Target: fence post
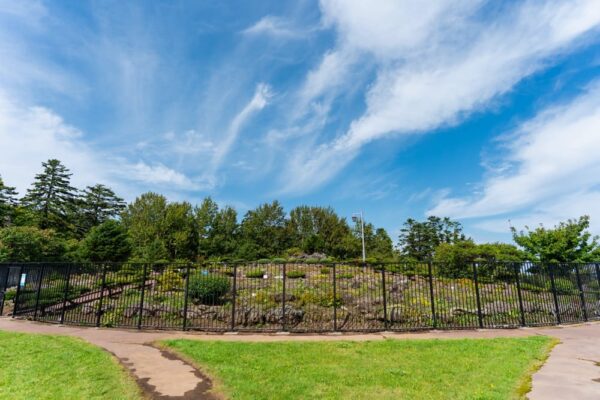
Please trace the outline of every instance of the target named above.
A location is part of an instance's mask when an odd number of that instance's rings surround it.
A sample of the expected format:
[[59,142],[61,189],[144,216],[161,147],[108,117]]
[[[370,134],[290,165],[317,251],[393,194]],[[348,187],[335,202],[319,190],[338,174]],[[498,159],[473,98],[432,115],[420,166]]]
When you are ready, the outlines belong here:
[[44,268],[43,264],[40,271],[39,279],[38,277],[38,283],[37,287],[35,304],[34,315],[34,321],[38,320],[37,319],[40,297],[42,282],[44,275],[45,266]]
[[19,271],[17,281],[17,288],[14,300],[14,304],[12,316],[13,318],[15,317],[17,313],[18,303],[20,295],[21,289],[21,278],[23,274],[23,271],[24,267],[22,264],[19,269]]
[[106,289],[106,272],[107,267],[106,264],[103,264],[102,269],[101,291],[99,300],[98,304],[98,308],[96,318],[96,327],[99,327],[101,323],[101,320],[103,312],[103,305],[104,293]]
[[139,307],[138,314],[138,318],[137,329],[141,329],[142,325],[143,313],[143,309],[145,293],[146,281],[147,269],[147,265],[145,262],[143,268],[142,283],[141,294]]
[[188,312],[188,308],[189,286],[190,266],[189,262],[186,267],[186,273],[184,291],[184,297],[183,318],[183,322],[182,327],[183,331],[186,331],[187,329],[188,315],[187,317]]
[[476,296],[477,310],[479,328],[483,330],[483,319],[481,302],[479,289],[477,267],[478,263],[474,261],[473,266],[473,273]]
[[286,332],[285,312],[286,308],[286,263],[283,263],[283,277],[282,302],[282,330]]
[[71,264],[67,264],[67,269],[65,286],[63,299],[63,303],[61,311],[60,324],[64,324],[65,315],[66,307],[66,302],[67,302],[70,283],[71,273]]
[[575,266],[576,278],[579,291],[582,308],[584,319],[584,321],[588,321],[588,317],[587,310],[584,293],[580,275],[579,267],[576,263]]
[[4,315],[3,314],[5,301],[6,292],[8,284],[8,282],[10,274],[10,266],[6,266],[6,275],[3,283],[2,290],[2,297],[0,300],[0,316]]
[[513,265],[515,272],[516,281],[518,298],[521,321],[521,326],[525,326],[526,325],[525,320],[525,316],[524,307],[521,288],[520,279],[520,270],[518,267],[516,263],[513,264]]
[[553,268],[553,264],[549,264],[548,266],[548,270],[551,282],[551,288],[553,296],[557,323],[560,325],[561,324],[560,311],[557,294],[555,282],[554,275],[552,268]]
[[597,279],[598,287],[597,296],[598,294],[598,298],[600,301],[600,267],[596,262],[595,266],[595,270]]
[[231,331],[235,331],[236,321],[236,309],[237,287],[237,271],[238,265],[234,264],[233,282],[232,293],[232,312],[231,327]]
[[333,267],[333,319],[333,330],[334,332],[338,330],[337,327],[337,286],[336,269],[336,265],[334,262]]
[[389,328],[388,314],[387,305],[386,281],[385,270],[385,265],[381,265],[382,287],[383,302],[384,316],[384,325],[386,330],[390,329]]
[[433,270],[432,263],[430,260],[428,263],[428,278],[429,284],[430,298],[432,318],[433,329],[437,329],[437,319],[435,307],[435,299],[433,281]]

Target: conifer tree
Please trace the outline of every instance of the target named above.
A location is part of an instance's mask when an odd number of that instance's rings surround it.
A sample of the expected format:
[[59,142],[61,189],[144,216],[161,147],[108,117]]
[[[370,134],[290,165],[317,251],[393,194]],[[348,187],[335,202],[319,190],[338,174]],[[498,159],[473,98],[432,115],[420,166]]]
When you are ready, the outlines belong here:
[[15,187],[10,187],[5,185],[1,176],[0,177],[0,227],[8,225],[11,221],[14,209],[17,203],[17,192],[15,191]]
[[97,226],[119,215],[125,209],[126,205],[122,198],[118,197],[113,190],[106,186],[101,184],[86,187],[80,198],[80,216],[81,220],[79,224],[79,230],[86,234],[92,227]]
[[71,172],[57,159],[52,159],[42,163],[44,171],[36,176],[31,188],[27,192],[26,196],[22,199],[22,203],[27,207],[35,211],[38,215],[38,224],[41,229],[53,228],[59,231],[67,231],[73,229],[73,221],[68,220],[72,216],[76,198],[76,189],[70,185]]

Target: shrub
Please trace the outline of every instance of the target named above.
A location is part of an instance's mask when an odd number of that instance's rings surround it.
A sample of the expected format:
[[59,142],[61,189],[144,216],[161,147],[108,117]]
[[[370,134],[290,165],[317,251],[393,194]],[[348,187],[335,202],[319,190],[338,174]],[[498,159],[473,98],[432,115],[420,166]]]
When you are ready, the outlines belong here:
[[338,278],[343,279],[350,279],[354,277],[355,276],[351,273],[341,273],[337,275]]
[[168,266],[163,272],[157,279],[159,288],[163,291],[181,290],[184,285],[184,281],[179,272],[175,266]]
[[286,275],[288,278],[293,279],[305,278],[306,276],[305,272],[297,270],[293,270],[288,272],[287,271]]
[[246,276],[248,278],[263,278],[265,271],[263,270],[254,270],[246,272]]
[[269,259],[259,259],[257,262],[257,263],[262,264],[270,264],[271,262],[271,260]]
[[283,258],[273,258],[272,261],[272,263],[279,264],[286,263],[287,261],[287,259]]
[[320,269],[320,273],[325,275],[330,274],[331,271],[330,268],[324,267]]
[[230,282],[228,278],[220,276],[200,275],[190,277],[189,282],[188,295],[195,301],[205,304],[213,304],[219,302],[222,296],[228,293],[230,289]]

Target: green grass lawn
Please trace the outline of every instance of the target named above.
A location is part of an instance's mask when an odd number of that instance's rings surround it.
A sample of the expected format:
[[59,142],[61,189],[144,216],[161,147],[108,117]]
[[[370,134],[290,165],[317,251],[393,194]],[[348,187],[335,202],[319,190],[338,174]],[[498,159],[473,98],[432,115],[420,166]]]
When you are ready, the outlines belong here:
[[472,340],[393,340],[362,342],[290,342],[265,343],[211,342],[187,340],[175,340],[163,342],[165,346],[193,362],[212,377],[217,391],[232,399],[480,399],[504,399],[519,398],[530,389],[530,376],[548,355],[555,340],[545,337]]
[[71,337],[12,333],[0,331],[0,399],[16,400],[21,399],[53,399],[140,399],[141,396],[135,383],[111,355],[96,347]]

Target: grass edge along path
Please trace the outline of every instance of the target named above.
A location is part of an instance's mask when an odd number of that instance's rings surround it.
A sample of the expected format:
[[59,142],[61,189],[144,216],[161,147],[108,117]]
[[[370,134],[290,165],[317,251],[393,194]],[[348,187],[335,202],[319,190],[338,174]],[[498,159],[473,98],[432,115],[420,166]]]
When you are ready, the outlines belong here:
[[308,398],[331,399],[392,399],[403,398],[426,399],[521,399],[531,390],[531,377],[545,362],[557,340],[543,335],[523,338],[470,339],[427,339],[409,340],[387,339],[383,341],[350,342],[346,341],[320,342],[209,342],[184,339],[170,340],[157,343],[159,347],[165,348],[196,366],[212,378],[214,392],[235,400],[258,399],[304,399]]
[[0,331],[0,398],[13,399],[102,399],[137,400],[142,399],[141,392],[134,380],[113,355],[81,339],[67,336],[31,334]]

